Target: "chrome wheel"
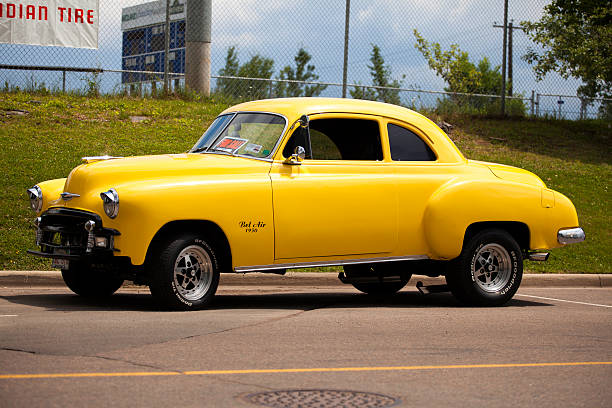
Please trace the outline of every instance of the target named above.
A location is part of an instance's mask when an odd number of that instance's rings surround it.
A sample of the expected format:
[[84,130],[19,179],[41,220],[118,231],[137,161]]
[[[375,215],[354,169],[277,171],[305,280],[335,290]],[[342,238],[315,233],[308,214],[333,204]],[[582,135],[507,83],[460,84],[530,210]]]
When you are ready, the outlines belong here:
[[471,265],[471,272],[474,282],[483,290],[487,292],[497,292],[506,286],[512,275],[512,265],[511,258],[507,250],[501,245],[494,243],[490,243],[481,247],[473,258]]
[[192,245],[183,249],[176,258],[173,277],[174,281],[174,285],[180,296],[189,301],[196,301],[202,298],[208,291],[212,285],[214,271],[211,259],[207,252],[200,246],[196,245]]

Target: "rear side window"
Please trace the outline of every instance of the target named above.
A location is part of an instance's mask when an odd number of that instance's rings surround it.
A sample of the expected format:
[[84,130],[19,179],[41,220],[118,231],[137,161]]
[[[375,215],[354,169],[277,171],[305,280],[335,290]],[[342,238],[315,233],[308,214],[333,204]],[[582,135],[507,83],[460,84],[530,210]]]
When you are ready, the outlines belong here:
[[410,130],[394,124],[388,124],[387,131],[388,129],[389,140],[392,160],[397,161],[436,161],[436,156],[430,148],[420,137]]

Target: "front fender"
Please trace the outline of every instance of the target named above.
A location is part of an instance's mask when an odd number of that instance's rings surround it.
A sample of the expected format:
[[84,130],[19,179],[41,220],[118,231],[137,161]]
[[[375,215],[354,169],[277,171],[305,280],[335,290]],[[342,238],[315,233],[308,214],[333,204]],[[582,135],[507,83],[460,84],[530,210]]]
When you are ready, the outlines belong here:
[[51,206],[58,200],[60,199],[60,194],[63,192],[65,183],[66,183],[66,178],[61,178],[59,179],[55,179],[42,182],[37,184],[41,189],[43,196],[43,204],[41,210],[37,215],[39,215],[45,211]]
[[116,229],[122,233],[115,240],[116,248],[120,250],[119,255],[130,257],[133,264],[139,265],[144,262],[149,244],[158,231],[165,225],[174,221],[210,221],[217,225],[225,234],[231,249],[234,266],[272,264],[274,257],[273,248],[274,238],[271,189],[269,178],[256,175],[242,175],[239,180],[221,177],[202,180],[198,177],[171,178],[163,180],[121,184],[115,186],[119,194],[120,206],[117,218],[111,219],[102,214],[105,226]]

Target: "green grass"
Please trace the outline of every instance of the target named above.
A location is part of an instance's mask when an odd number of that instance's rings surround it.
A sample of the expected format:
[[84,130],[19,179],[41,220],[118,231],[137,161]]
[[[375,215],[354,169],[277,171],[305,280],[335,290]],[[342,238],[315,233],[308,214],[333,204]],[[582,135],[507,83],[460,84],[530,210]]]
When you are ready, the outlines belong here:
[[586,232],[587,240],[582,243],[552,250],[550,259],[546,263],[528,262],[525,267],[532,272],[573,273],[612,273],[612,237],[610,226],[612,222],[610,182],[612,178],[612,131],[609,123],[594,121],[567,121],[518,119],[506,120],[490,118],[454,117],[445,119],[455,126],[450,136],[468,158],[496,162],[520,167],[536,173],[549,187],[568,196],[577,208],[580,224]]
[[[110,154],[121,156],[183,152],[192,146],[219,112],[227,106],[226,102],[211,100],[194,102],[177,99],[134,99],[123,97],[98,97],[38,95],[23,93],[0,93],[0,159],[2,175],[0,182],[0,270],[50,269],[49,261],[26,255],[25,250],[34,247],[33,214],[29,208],[25,190],[40,181],[66,176],[80,161],[81,156]],[[577,207],[581,223],[587,234],[587,242],[552,251],[549,263],[527,263],[529,271],[552,272],[611,273],[612,269],[610,218],[611,145],[609,124],[597,122],[575,122],[519,119],[505,120],[458,116],[441,118],[455,126],[450,135],[467,157],[523,167],[536,173],[551,187],[569,196]],[[7,114],[12,110],[28,111],[25,115]],[[143,116],[145,120],[135,123],[130,119],[134,116]],[[324,268],[329,272],[338,268]]]

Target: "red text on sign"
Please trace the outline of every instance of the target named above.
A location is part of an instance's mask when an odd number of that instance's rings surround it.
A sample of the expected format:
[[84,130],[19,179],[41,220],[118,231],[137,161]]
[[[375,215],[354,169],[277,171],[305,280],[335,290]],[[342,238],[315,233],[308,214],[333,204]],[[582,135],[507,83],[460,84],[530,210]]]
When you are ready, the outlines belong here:
[[[48,6],[39,6],[0,2],[0,18],[33,20],[48,21]],[[58,7],[59,19],[62,23],[68,23],[95,24],[95,10],[91,9],[85,9],[66,7]]]
[[77,8],[73,9],[69,7],[58,7],[58,11],[60,12],[60,22],[66,22],[84,23],[84,16],[88,24],[94,24],[94,10],[86,10]]
[[48,20],[48,10],[47,6],[40,6],[28,5],[9,3],[0,3],[0,18],[4,17],[9,19],[13,19],[18,18],[18,19],[37,20],[44,21]]

